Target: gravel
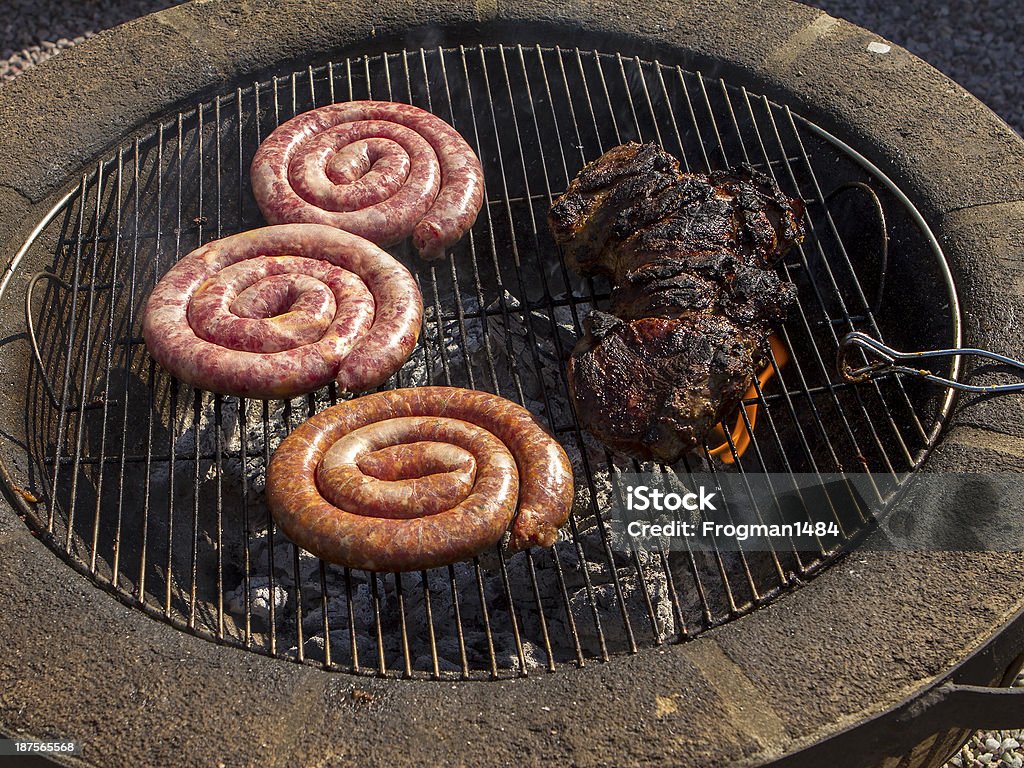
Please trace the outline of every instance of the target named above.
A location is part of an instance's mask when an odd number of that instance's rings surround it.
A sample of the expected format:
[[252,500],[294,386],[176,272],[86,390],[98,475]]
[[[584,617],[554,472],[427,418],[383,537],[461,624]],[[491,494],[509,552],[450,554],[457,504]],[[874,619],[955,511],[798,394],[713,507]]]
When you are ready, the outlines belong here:
[[[986,765],[990,768],[1022,768],[1024,764],[1024,750],[1021,746],[1021,742],[1024,738],[1024,732],[1019,731],[1007,732],[977,732],[962,749],[959,754],[950,761],[946,768],[982,768]],[[1018,678],[1017,685],[1024,685],[1024,680]]]
[[[807,0],[808,4],[872,30],[889,41],[905,47],[968,89],[1001,116],[1019,134],[1024,135],[1024,56],[1020,55],[1024,36],[1024,18],[1017,0]],[[171,0],[0,0],[4,7],[0,27],[0,80],[8,80],[100,31],[151,12],[178,4]],[[949,765],[958,768],[980,768],[985,765],[1024,768],[1024,731],[976,733]],[[1016,683],[1024,685],[1024,675]]]
[[101,31],[149,13],[179,4],[177,0],[0,0],[0,80],[11,80],[22,72]]

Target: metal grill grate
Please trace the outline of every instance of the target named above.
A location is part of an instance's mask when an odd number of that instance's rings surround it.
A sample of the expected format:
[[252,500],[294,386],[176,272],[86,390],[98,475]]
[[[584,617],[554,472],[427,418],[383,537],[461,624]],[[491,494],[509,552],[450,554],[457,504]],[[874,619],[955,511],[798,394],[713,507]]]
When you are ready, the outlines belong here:
[[[844,519],[842,540],[811,552],[613,552],[603,511],[621,473],[652,468],[613,456],[579,430],[568,403],[564,361],[588,311],[608,299],[607,284],[577,278],[566,268],[545,227],[546,209],[585,162],[624,140],[657,140],[695,171],[750,161],[808,203],[809,237],[780,269],[799,286],[801,304],[779,335],[792,359],[755,400],[761,408],[751,448],[729,468],[712,460],[707,449],[676,467],[676,472],[906,472],[919,467],[936,438],[950,400],[895,378],[851,387],[833,370],[838,338],[848,330],[861,329],[898,346],[946,346],[959,342],[955,298],[939,247],[907,200],[877,171],[790,109],[700,73],[620,55],[534,47],[413,50],[343,61],[242,87],[162,121],[86,171],[25,247],[52,265],[29,286],[28,322],[40,365],[26,375],[31,486],[43,500],[30,522],[65,559],[124,600],[173,625],[218,641],[339,670],[424,677],[503,677],[571,665],[687,638],[745,614],[799,584],[851,545],[867,529],[863,519]],[[170,379],[146,356],[139,313],[152,286],[177,258],[211,239],[263,224],[248,189],[248,165],[258,145],[279,123],[315,106],[355,97],[407,101],[437,113],[457,128],[482,157],[488,196],[475,228],[441,263],[425,264],[406,251],[398,254],[418,277],[426,307],[423,335],[413,357],[388,386],[446,384],[490,390],[523,404],[549,425],[572,457],[579,491],[567,538],[551,550],[504,556],[498,552],[432,572],[374,576],[322,563],[295,549],[268,521],[262,494],[263,469],[286,431],[339,398],[333,388],[286,402],[254,401],[196,391]],[[886,259],[879,260],[884,236],[892,242]]]

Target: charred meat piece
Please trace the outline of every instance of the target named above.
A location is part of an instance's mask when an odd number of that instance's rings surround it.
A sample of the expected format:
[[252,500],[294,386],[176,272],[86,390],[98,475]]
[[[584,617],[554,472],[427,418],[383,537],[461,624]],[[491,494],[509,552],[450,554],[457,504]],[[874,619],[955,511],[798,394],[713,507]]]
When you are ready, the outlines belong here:
[[789,247],[803,239],[803,202],[786,197],[770,178],[748,166],[705,174],[682,173],[678,161],[655,144],[628,143],[614,148],[583,169],[549,211],[549,224],[556,241],[562,246],[571,267],[584,276],[603,274],[617,283],[624,272],[662,258],[687,258],[727,253],[741,263],[759,267],[772,266]]
[[787,197],[769,177],[746,165],[708,174],[682,172],[676,159],[654,144],[628,143],[614,148],[584,168],[550,209],[548,225],[571,265],[579,274],[606,276],[613,285],[609,313],[593,312],[569,362],[569,379],[576,410],[584,426],[610,447],[641,458],[675,462],[687,451],[700,445],[714,426],[736,408],[753,379],[772,326],[783,321],[796,299],[796,286],[781,279],[772,267],[789,248],[803,240],[803,202]]
[[783,280],[772,270],[757,268],[732,262],[722,271],[706,271],[680,259],[661,259],[625,273],[612,291],[610,312],[627,320],[645,317],[679,317],[697,314],[718,314],[744,325],[775,324],[784,320],[796,298],[796,286]]
[[699,445],[711,428],[740,402],[754,374],[754,361],[758,354],[755,341],[723,317],[712,315],[683,318],[648,317],[627,321],[602,312],[592,312],[585,322],[586,334],[574,350],[568,367],[578,414],[590,432],[609,447],[630,455],[672,461]]
[[640,268],[626,272],[612,290],[610,312],[624,319],[637,319],[645,317],[680,317],[686,315],[706,315],[716,312],[721,294],[721,289],[713,277],[689,271],[676,260],[666,259],[652,262]]
[[625,210],[655,205],[660,193],[677,185],[680,177],[678,161],[653,144],[642,145],[631,143],[615,147],[585,167],[571,183],[568,190],[555,202],[549,214],[549,224],[555,238],[563,247],[569,266],[582,275],[614,274],[617,261],[617,245],[623,239],[621,215]]

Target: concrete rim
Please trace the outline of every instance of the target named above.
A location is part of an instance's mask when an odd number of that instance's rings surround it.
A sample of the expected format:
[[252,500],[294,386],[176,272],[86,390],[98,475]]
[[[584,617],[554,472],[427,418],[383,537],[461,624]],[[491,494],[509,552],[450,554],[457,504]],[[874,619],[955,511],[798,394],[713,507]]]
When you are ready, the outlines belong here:
[[[225,648],[169,629],[110,599],[55,558],[5,506],[0,511],[0,592],[9,600],[2,635],[10,651],[0,662],[0,731],[86,739],[85,764],[417,765],[438,763],[537,764],[554,758],[580,765],[714,762],[728,755],[736,765],[763,763],[816,741],[914,695],[966,657],[1024,605],[1024,578],[1017,553],[940,553],[920,559],[859,551],[785,599],[688,643],[559,674],[481,685],[352,678]],[[1018,218],[1024,216],[1024,143],[980,102],[896,45],[883,57],[865,49],[878,36],[804,6],[769,0],[756,7],[720,0],[684,7],[661,1],[639,8],[608,2],[432,2],[413,6],[386,0],[359,9],[342,2],[197,0],[108,31],[0,88],[0,258],[6,264],[67,180],[120,139],[183,102],[310,58],[445,42],[546,42],[593,47],[595,36],[579,30],[605,30],[602,48],[658,57],[733,79],[790,105],[867,154],[911,196],[942,241],[964,303],[964,343],[1022,357],[1021,340],[1004,331],[1021,307]],[[1024,469],[1024,411],[1019,404],[961,404],[929,468]],[[5,347],[24,345],[17,321],[4,320]],[[14,305],[22,299],[26,276],[15,271],[7,288]],[[1003,670],[975,670],[966,682],[989,683]],[[0,401],[18,402],[19,393],[0,390]]]

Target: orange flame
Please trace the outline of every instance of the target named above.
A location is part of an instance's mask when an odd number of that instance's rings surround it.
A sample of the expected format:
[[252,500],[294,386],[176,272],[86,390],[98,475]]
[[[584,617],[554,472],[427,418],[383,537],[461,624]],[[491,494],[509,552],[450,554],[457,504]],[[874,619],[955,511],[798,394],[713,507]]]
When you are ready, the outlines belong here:
[[[720,425],[716,425],[711,434],[711,442],[718,441],[720,444],[710,450],[710,454],[726,464],[733,464],[737,458],[742,456],[750,444],[752,431],[756,424],[758,404],[744,406],[749,424],[749,430],[741,415],[737,414],[736,421],[731,433],[731,438],[735,451],[734,455],[724,431]],[[785,365],[789,358],[788,352],[784,344],[773,334],[769,341],[776,365],[780,368]],[[757,376],[759,386],[762,390],[775,373],[775,366],[768,364]],[[745,394],[744,400],[758,398],[758,390],[752,385]]]

